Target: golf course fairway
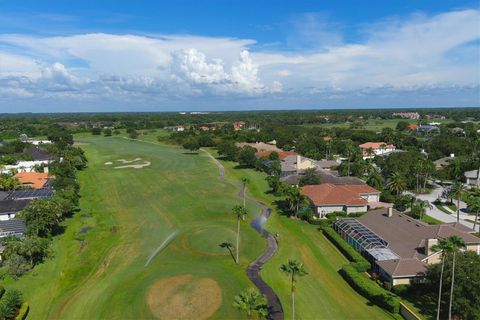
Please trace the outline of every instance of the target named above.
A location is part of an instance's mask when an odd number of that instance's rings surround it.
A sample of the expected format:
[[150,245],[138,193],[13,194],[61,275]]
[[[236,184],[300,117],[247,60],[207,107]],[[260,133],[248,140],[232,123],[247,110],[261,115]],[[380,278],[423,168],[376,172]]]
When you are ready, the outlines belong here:
[[[267,243],[248,223],[261,213],[253,198],[270,204],[274,197],[264,193],[267,189],[263,174],[251,170],[235,169],[233,163],[225,162],[225,181],[219,180],[219,170],[206,153],[190,154],[178,147],[157,143],[149,136],[150,141],[132,141],[119,136],[111,137],[81,135],[76,137],[79,146],[85,150],[89,163],[88,168],[78,174],[81,190],[80,211],[65,222],[66,232],[53,240],[51,258],[17,281],[7,277],[3,280],[4,287],[21,289],[30,306],[29,319],[208,319],[244,319],[244,315],[232,307],[233,297],[252,285],[245,273],[248,264],[264,251]],[[289,279],[279,271],[279,265],[289,259],[301,259],[305,264],[309,274],[298,281],[297,319],[385,319],[391,316],[376,306],[371,306],[342,280],[337,271],[346,260],[313,226],[281,217],[274,213],[267,223],[267,228],[280,234],[279,252],[263,269],[262,276],[279,295],[287,318],[291,317],[289,302]],[[231,211],[233,206],[242,203],[238,193],[243,175],[249,178],[247,208],[250,215],[241,227],[240,263],[236,264],[226,249],[220,248],[219,244],[226,241],[235,243],[236,221]]]

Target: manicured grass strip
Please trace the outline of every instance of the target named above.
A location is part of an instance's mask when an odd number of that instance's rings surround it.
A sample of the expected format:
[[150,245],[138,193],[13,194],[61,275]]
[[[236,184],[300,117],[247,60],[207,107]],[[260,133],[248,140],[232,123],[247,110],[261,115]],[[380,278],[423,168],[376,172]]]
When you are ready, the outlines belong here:
[[443,222],[430,216],[426,214],[425,213],[422,217],[422,221],[427,223],[431,225],[435,225],[442,224]]
[[450,210],[445,209],[443,205],[437,204],[435,204],[436,208],[437,208],[441,211],[447,214],[452,214],[452,212],[448,211]]

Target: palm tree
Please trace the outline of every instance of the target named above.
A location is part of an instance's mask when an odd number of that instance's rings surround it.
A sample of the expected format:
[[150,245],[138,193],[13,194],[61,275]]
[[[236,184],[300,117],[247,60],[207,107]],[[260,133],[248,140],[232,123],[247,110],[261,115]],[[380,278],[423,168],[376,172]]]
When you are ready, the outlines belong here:
[[438,244],[433,246],[432,250],[436,252],[441,252],[441,269],[439,285],[439,289],[437,307],[437,320],[441,319],[440,318],[441,297],[442,291],[443,276],[444,268],[445,263],[446,253],[451,251],[451,243],[445,239],[440,239]]
[[418,209],[419,216],[419,220],[422,220],[427,208],[429,209],[433,209],[433,207],[429,201],[425,200],[416,199],[412,206],[412,210],[413,208],[416,212]]
[[347,171],[347,176],[350,176],[350,174],[351,160],[352,156],[356,150],[355,151],[355,146],[353,145],[353,141],[350,140],[345,143],[345,152],[347,155],[348,164]]
[[299,210],[302,205],[308,205],[308,201],[306,197],[302,194],[300,192],[298,188],[294,187],[292,187],[288,192],[287,200],[289,204],[289,209],[295,213],[294,217],[298,219]]
[[393,193],[399,195],[403,194],[402,193],[406,188],[406,182],[402,176],[397,172],[393,172],[389,177],[386,185],[388,190],[389,190]]
[[252,319],[255,312],[259,319],[265,319],[268,315],[268,311],[265,296],[261,294],[258,290],[253,288],[250,288],[238,294],[240,295],[235,296],[233,306],[238,309],[245,312],[247,316],[247,319]]
[[239,261],[239,250],[240,230],[240,222],[245,220],[245,216],[247,215],[247,212],[245,208],[239,205],[235,205],[237,206],[233,207],[232,212],[237,218],[237,228],[236,247],[236,262],[238,265]]
[[308,274],[304,267],[303,263],[299,261],[295,260],[288,260],[287,264],[282,264],[280,268],[280,270],[291,277],[291,290],[292,312],[292,320],[296,319],[295,318],[295,294],[296,288],[295,284],[297,275],[298,276],[303,276]]
[[457,201],[457,222],[459,222],[460,203],[460,199],[462,194],[465,189],[465,188],[464,184],[458,181],[454,183],[454,184],[452,187],[452,195]]
[[246,206],[246,195],[247,183],[249,182],[248,178],[244,177],[242,177],[241,182],[242,180],[243,188],[243,205],[245,209]]
[[468,207],[469,212],[475,212],[475,218],[473,226],[473,230],[476,231],[476,227],[480,210],[480,197],[472,195],[469,200]]
[[374,171],[370,173],[367,180],[367,184],[374,188],[379,189],[383,188],[382,187],[382,177],[380,173],[376,171]]
[[229,252],[233,260],[235,261],[235,258],[232,251],[233,245],[232,243],[228,242],[223,242],[218,245],[222,248],[224,248],[228,249]]
[[456,253],[462,249],[466,247],[465,243],[463,239],[457,236],[452,236],[446,239],[450,243],[448,248],[451,248],[451,252],[453,253],[452,268],[452,277],[450,291],[449,312],[449,319],[451,319],[451,313],[453,297],[453,292],[455,277],[455,271]]

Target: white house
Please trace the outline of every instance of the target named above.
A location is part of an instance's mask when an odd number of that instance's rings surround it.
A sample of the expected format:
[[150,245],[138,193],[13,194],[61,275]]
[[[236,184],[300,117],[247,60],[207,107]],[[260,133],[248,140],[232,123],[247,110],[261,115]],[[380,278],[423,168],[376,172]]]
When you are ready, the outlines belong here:
[[358,146],[360,147],[360,148],[362,152],[363,156],[364,159],[368,158],[372,158],[376,155],[381,155],[389,153],[395,151],[396,149],[395,145],[384,143],[386,142],[367,142]]

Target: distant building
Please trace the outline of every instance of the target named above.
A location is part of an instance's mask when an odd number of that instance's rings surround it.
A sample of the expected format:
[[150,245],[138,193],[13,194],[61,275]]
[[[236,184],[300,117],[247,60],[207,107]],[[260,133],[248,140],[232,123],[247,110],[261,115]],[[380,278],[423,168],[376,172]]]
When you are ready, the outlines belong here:
[[360,147],[364,159],[369,158],[371,158],[377,155],[382,155],[390,153],[395,151],[396,149],[395,145],[384,143],[386,142],[367,142],[358,146]]
[[246,122],[244,121],[237,121],[239,122],[234,122],[233,125],[233,129],[236,131],[242,130],[246,124]]
[[201,126],[200,125],[199,130],[204,131],[208,131],[211,129],[207,126]]
[[178,125],[174,127],[173,130],[175,132],[181,132],[185,131],[185,127],[181,125]]
[[418,127],[418,125],[416,124],[409,124],[407,127],[408,130],[412,131],[416,131]]
[[472,170],[470,171],[466,171],[464,174],[465,178],[466,176],[466,181],[467,185],[471,185],[480,186],[480,181],[479,170]]
[[374,271],[379,274],[393,285],[406,284],[416,281],[420,281],[425,275],[428,265],[440,262],[442,252],[436,252],[431,248],[441,240],[453,236],[458,236],[465,241],[467,250],[480,254],[480,238],[471,234],[473,231],[459,223],[452,223],[436,225],[429,225],[421,221],[412,218],[391,208],[371,211],[356,219],[352,218],[338,219],[334,222],[334,228],[338,234],[372,263]]
[[427,133],[440,132],[440,128],[438,126],[432,125],[421,125],[417,127],[417,132],[423,133]]
[[420,114],[417,112],[397,112],[392,114],[393,117],[399,117],[405,119],[411,119],[416,120],[420,119]]

